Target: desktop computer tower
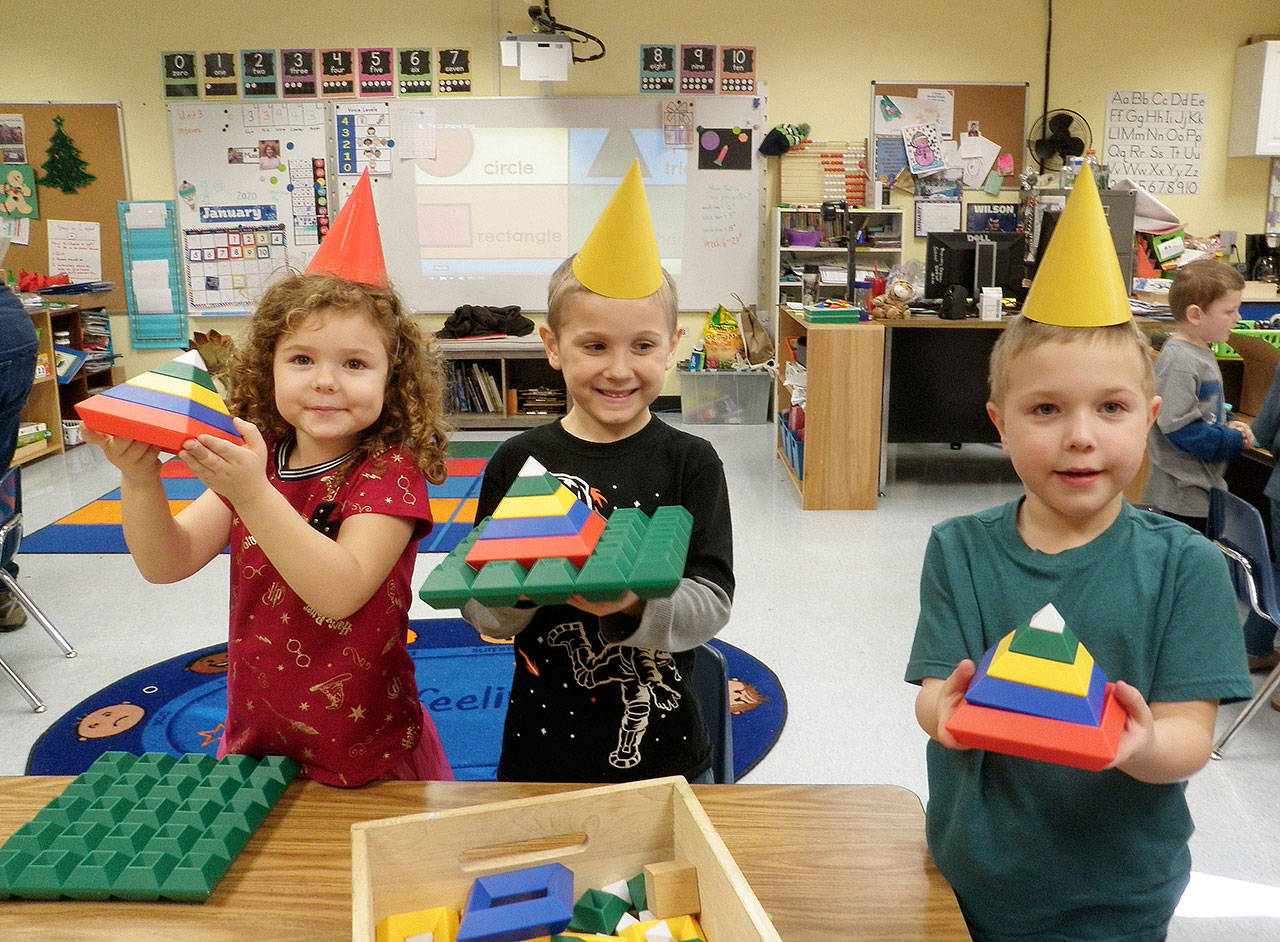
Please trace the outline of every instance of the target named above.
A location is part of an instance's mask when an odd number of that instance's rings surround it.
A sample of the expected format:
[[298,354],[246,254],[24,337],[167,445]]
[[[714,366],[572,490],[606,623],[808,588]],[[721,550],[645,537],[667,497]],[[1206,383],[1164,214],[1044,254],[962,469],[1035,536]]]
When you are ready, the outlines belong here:
[[[1129,189],[1106,189],[1099,192],[1127,290],[1132,290],[1135,265],[1135,211],[1137,191]],[[1034,274],[1034,265],[1038,263],[1043,251],[1041,243],[1043,209],[1047,202],[1061,203],[1071,191],[1067,189],[1043,189],[1037,192],[1042,199],[1037,203],[1030,249],[1032,264],[1028,264],[1028,278]]]

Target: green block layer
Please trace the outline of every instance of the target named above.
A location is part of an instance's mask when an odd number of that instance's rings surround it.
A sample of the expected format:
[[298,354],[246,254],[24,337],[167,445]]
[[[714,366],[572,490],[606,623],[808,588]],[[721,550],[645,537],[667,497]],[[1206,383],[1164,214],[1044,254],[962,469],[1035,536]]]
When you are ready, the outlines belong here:
[[204,755],[177,757],[161,754],[106,753],[0,847],[0,897],[155,900],[163,898],[198,903],[206,898],[299,770],[296,762],[279,757],[230,756],[220,761]]
[[418,592],[421,599],[437,609],[461,608],[470,598],[490,607],[508,607],[523,596],[538,604],[560,604],[576,593],[591,601],[609,601],[630,589],[643,599],[667,597],[680,585],[692,526],[692,515],[683,506],[658,507],[651,520],[637,508],[619,508],[610,516],[595,549],[580,570],[565,559],[541,559],[527,572],[517,563],[506,561],[485,563],[477,574],[464,559],[490,518],[486,518],[430,573]]

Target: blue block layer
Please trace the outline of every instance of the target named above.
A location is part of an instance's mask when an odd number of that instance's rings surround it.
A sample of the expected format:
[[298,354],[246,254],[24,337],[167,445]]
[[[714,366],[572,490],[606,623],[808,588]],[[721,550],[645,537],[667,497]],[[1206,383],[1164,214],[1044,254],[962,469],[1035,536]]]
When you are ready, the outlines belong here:
[[107,397],[159,409],[167,412],[190,417],[213,427],[239,437],[229,415],[210,408],[191,399],[127,384],[121,384],[101,394]]
[[965,696],[967,703],[1090,726],[1101,725],[1107,677],[1095,662],[1087,695],[1081,696],[1012,681],[991,677],[987,672],[995,651],[995,645],[984,654]]

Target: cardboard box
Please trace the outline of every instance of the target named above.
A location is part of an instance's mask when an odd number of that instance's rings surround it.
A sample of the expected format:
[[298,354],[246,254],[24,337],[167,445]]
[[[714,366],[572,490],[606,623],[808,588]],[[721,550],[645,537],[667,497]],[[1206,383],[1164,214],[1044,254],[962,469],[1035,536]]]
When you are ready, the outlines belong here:
[[709,942],[782,942],[756,897],[683,777],[671,777],[360,823],[352,826],[353,941],[374,942],[377,923],[393,914],[440,906],[462,909],[473,881],[479,876],[559,861],[574,872],[574,900],[588,890],[637,875],[648,864],[679,858],[696,866],[702,907],[699,921]]
[[711,370],[691,371],[679,370],[683,422],[690,424],[762,424],[768,422],[770,392],[772,385],[772,376],[764,371],[730,370]]

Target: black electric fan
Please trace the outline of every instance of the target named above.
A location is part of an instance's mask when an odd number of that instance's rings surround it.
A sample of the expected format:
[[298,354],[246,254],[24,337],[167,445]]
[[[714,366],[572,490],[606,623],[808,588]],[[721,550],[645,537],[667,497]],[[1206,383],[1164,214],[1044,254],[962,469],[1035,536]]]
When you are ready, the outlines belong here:
[[1041,172],[1060,170],[1069,158],[1083,156],[1091,144],[1091,132],[1088,124],[1081,114],[1068,109],[1055,109],[1044,113],[1033,125],[1027,143],[1028,150],[1038,163]]

